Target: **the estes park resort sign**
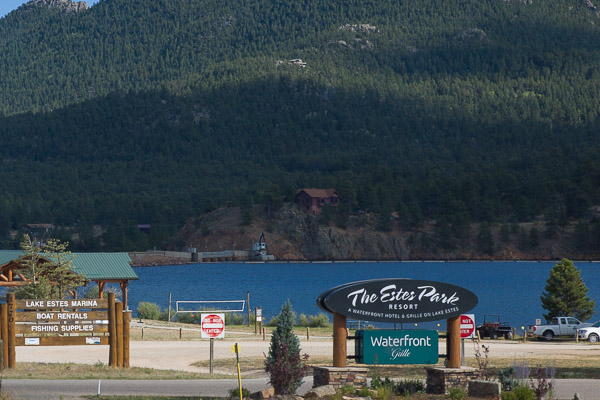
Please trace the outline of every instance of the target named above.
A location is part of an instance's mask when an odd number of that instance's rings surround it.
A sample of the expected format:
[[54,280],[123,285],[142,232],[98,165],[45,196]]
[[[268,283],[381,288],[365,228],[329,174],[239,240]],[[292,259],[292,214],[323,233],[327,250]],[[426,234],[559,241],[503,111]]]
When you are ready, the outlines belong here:
[[[476,296],[472,292],[457,286],[445,283],[430,281],[403,279],[378,279],[350,283],[336,287],[322,294],[317,300],[319,307],[326,311],[359,320],[393,323],[434,321],[457,317],[475,307],[478,301]],[[437,364],[439,355],[438,332],[434,330],[418,330],[357,330],[355,338],[355,348],[356,362],[364,364]]]
[[349,283],[333,288],[320,295],[316,302],[320,308],[328,312],[340,314],[350,318],[359,320],[394,323],[399,322],[420,322],[440,320],[456,317],[475,307],[478,301],[476,295],[466,289],[453,285],[441,282],[405,279],[377,279]]

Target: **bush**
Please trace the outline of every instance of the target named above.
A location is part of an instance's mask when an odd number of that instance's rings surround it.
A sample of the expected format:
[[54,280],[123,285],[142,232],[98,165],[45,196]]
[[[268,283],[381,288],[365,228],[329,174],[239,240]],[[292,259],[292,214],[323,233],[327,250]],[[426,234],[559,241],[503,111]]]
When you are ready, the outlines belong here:
[[298,316],[298,321],[297,326],[304,327],[308,327],[309,325],[309,321],[308,317],[304,314],[300,314],[299,318]]
[[[162,311],[158,319],[162,321],[168,321],[169,311],[168,309],[164,309],[166,310]],[[172,307],[171,310],[171,317],[172,319],[175,314],[175,311]]]
[[462,388],[456,387],[450,387],[448,390],[448,398],[454,400],[461,400],[465,398],[466,397],[466,393]]
[[229,313],[225,313],[225,324],[228,325],[243,325],[246,321],[246,317],[243,313],[239,313],[227,312]]
[[155,320],[158,320],[161,315],[161,311],[159,306],[157,304],[148,302],[139,302],[137,309],[137,314],[139,318]]
[[309,326],[312,327],[326,327],[330,326],[330,323],[328,315],[324,313],[321,313],[315,316],[309,316]]
[[292,309],[290,302],[288,300],[283,306],[277,320],[277,327],[271,337],[271,342],[268,356],[265,362],[265,369],[270,378],[269,381],[275,390],[275,394],[280,395],[292,395],[299,388],[303,381],[304,376],[306,376],[308,369],[307,363],[308,359],[308,355],[300,356],[300,343],[293,331],[293,324],[295,320],[295,314]]
[[535,400],[536,398],[535,394],[533,390],[527,386],[516,386],[512,391],[504,392],[500,395],[502,400]]
[[194,323],[198,324],[199,322],[200,316],[193,313],[187,312],[189,313],[178,313],[177,316],[177,322],[182,323],[194,324]]
[[422,381],[415,379],[411,380],[402,380],[395,383],[394,388],[394,393],[404,396],[408,396],[417,393],[421,393],[425,392],[425,386]]
[[[236,388],[234,389],[229,390],[227,399],[232,400],[240,399],[240,392],[239,388]],[[251,392],[247,389],[243,387],[242,388],[242,397],[244,398],[248,398],[251,396]]]
[[519,383],[515,377],[515,371],[514,367],[507,367],[509,368],[500,369],[498,373],[498,379],[501,384],[502,391],[510,391],[517,387]]
[[[277,327],[279,323],[279,318],[281,314],[280,314],[271,318],[265,325],[268,326],[273,327]],[[292,323],[292,325],[295,324],[296,319],[297,317],[296,313],[292,310],[290,312],[290,316]]]
[[383,386],[376,389],[376,398],[379,400],[385,400],[389,399],[392,395],[393,391],[390,387],[386,386]]
[[347,384],[347,385],[342,386],[340,390],[343,395],[351,395],[355,394],[356,390],[356,388],[352,385]]

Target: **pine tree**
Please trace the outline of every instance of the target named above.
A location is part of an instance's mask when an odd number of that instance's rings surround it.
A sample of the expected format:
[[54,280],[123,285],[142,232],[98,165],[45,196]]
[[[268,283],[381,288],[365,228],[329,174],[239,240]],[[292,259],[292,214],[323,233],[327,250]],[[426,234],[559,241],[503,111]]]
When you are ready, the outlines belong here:
[[487,222],[481,223],[477,239],[478,247],[480,251],[488,255],[493,255],[495,251],[494,241],[490,226]]
[[574,266],[573,262],[567,259],[563,259],[552,268],[543,293],[541,297],[542,307],[549,312],[543,316],[548,320],[560,316],[573,316],[583,321],[591,317],[594,313],[595,301],[590,299],[587,295],[588,289],[581,278],[580,271]]
[[270,382],[273,386],[275,390],[275,394],[282,395],[290,395],[295,393],[302,383],[308,369],[307,363],[308,355],[300,356],[300,345],[299,340],[293,331],[293,327],[295,316],[289,299],[283,306],[280,313],[277,318],[277,326],[272,336],[269,353],[265,362],[265,368],[270,376]]
[[28,282],[15,293],[17,298],[41,299],[64,298],[65,292],[73,296],[77,288],[83,285],[87,281],[83,276],[74,272],[72,264],[74,256],[67,249],[69,243],[62,243],[56,239],[49,239],[47,243],[42,246],[32,241],[29,235],[24,235],[21,245],[24,254],[18,258],[20,266],[18,273],[22,274]]

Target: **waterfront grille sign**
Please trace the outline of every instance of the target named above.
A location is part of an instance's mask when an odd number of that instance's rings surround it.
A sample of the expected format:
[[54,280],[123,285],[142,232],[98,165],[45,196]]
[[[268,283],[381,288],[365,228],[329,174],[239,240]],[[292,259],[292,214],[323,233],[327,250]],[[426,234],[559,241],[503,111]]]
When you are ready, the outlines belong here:
[[362,364],[368,364],[373,365],[382,364],[437,364],[439,356],[438,345],[439,339],[437,330],[360,330],[356,332],[355,348],[356,362]]
[[478,301],[475,294],[463,288],[450,284],[433,281],[402,279],[379,279],[353,282],[333,288],[320,295],[317,301],[318,306],[327,312],[340,314],[353,319],[381,322],[423,322],[447,319],[459,316],[475,307]]

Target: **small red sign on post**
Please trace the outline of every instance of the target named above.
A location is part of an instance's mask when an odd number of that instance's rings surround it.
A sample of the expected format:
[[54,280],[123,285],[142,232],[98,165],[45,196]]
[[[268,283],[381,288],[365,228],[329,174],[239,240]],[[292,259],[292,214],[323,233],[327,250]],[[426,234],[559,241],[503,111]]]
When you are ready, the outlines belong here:
[[225,334],[225,329],[224,314],[201,314],[201,338],[224,338]]
[[473,314],[464,315],[464,314],[460,316],[460,332],[461,338],[470,338],[474,337],[475,325],[474,318]]

